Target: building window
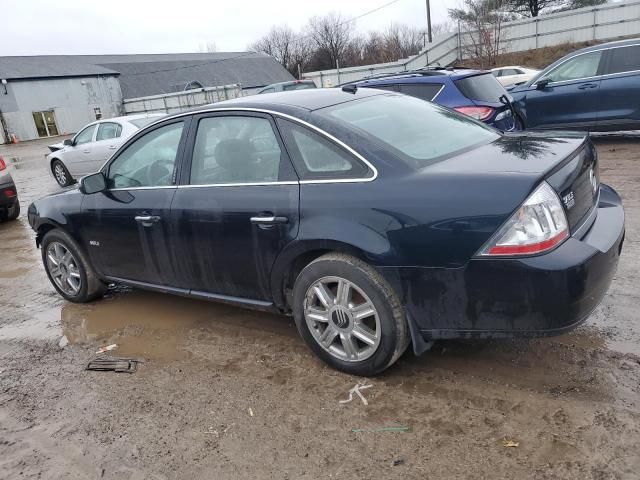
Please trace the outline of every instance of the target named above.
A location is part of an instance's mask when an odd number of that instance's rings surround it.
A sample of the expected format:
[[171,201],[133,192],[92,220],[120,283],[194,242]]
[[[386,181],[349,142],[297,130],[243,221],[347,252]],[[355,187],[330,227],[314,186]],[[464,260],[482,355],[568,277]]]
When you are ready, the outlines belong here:
[[95,118],[96,120],[100,120],[102,117],[102,115],[100,107],[94,107],[94,112]]

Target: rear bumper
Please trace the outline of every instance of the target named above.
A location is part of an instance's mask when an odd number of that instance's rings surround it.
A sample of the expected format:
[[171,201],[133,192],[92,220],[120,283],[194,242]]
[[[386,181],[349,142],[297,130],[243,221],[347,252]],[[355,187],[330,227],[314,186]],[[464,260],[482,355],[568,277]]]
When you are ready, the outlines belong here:
[[449,269],[417,268],[381,268],[380,272],[389,279],[399,293],[416,330],[427,340],[442,338],[477,338],[556,335],[571,330],[587,319],[605,295],[615,274],[624,238],[624,213],[620,198],[616,192],[606,185],[602,185],[597,217],[589,230],[580,238],[572,237],[550,253],[534,257],[515,259],[472,259],[463,268]]

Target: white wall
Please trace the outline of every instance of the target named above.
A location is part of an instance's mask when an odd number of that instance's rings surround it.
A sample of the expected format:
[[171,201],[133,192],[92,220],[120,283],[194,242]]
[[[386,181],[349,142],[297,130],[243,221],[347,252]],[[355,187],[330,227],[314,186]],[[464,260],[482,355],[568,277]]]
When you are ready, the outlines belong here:
[[59,134],[74,133],[90,122],[95,120],[94,107],[100,107],[103,119],[119,115],[122,98],[119,82],[115,76],[105,76],[103,77],[90,77],[26,80],[9,80],[7,84],[7,95],[4,95],[4,90],[0,85],[0,108],[10,134],[15,134],[19,140],[37,139],[38,135],[32,113],[40,111],[54,110]]

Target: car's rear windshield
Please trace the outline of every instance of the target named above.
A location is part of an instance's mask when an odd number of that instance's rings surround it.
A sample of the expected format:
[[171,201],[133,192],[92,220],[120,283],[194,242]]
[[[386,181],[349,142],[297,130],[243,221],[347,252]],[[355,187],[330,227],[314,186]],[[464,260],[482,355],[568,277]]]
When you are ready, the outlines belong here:
[[283,86],[283,90],[285,91],[294,90],[307,89],[311,89],[316,88],[315,84],[311,81],[307,82],[299,82]]
[[491,73],[490,73],[468,77],[455,81],[455,83],[463,95],[469,99],[486,102],[499,102],[500,97],[506,93],[504,88]]
[[139,129],[141,129],[146,126],[160,119],[159,115],[153,117],[148,117],[131,120],[129,120],[129,123],[133,124],[135,126]]
[[490,127],[469,117],[429,102],[405,95],[386,94],[340,104],[324,109],[321,113],[340,120],[370,135],[400,153],[400,157],[416,168],[422,168],[446,156],[450,156],[478,145],[489,143],[499,138],[499,134]]

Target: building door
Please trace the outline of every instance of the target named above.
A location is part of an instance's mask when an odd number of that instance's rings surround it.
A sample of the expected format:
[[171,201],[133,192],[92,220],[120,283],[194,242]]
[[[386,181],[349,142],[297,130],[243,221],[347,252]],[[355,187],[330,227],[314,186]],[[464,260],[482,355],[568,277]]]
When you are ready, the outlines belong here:
[[39,137],[46,137],[55,136],[59,135],[58,130],[55,119],[55,115],[53,110],[48,110],[50,111],[34,112],[33,115],[34,120]]

